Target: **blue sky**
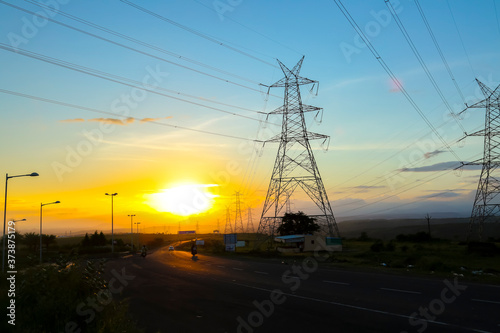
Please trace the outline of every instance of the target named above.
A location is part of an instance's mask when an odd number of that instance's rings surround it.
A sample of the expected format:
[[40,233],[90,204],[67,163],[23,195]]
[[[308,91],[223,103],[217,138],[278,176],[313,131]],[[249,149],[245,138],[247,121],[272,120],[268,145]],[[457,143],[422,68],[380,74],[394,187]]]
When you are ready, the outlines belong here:
[[[453,172],[431,170],[449,168],[457,158],[447,150],[391,80],[372,53],[360,43],[356,33],[333,1],[256,1],[200,0],[131,2],[197,32],[192,33],[120,1],[87,1],[54,0],[43,2],[62,11],[49,14],[55,20],[88,33],[79,32],[6,5],[11,4],[32,12],[45,12],[42,8],[26,1],[0,1],[1,42],[6,48],[13,47],[140,82],[147,81],[151,90],[247,117],[236,116],[102,79],[1,49],[0,89],[108,112],[104,114],[52,104],[2,93],[1,153],[0,169],[10,174],[38,171],[42,176],[35,180],[17,180],[8,192],[13,201],[12,216],[36,216],[38,202],[67,197],[67,206],[61,205],[57,219],[73,219],[83,225],[99,226],[107,212],[108,199],[100,195],[96,200],[97,213],[88,213],[93,194],[109,188],[118,188],[131,199],[116,204],[124,211],[131,205],[142,205],[142,194],[155,192],[177,181],[193,181],[211,185],[220,173],[230,174],[230,178],[220,191],[220,198],[229,200],[236,189],[247,195],[256,222],[266,192],[277,146],[266,144],[259,157],[244,140],[224,136],[264,140],[279,132],[279,126],[262,127],[258,120],[282,103],[282,90],[274,88],[266,98],[267,89],[257,83],[270,85],[282,77],[276,58],[291,68],[305,54],[301,75],[321,82],[317,97],[304,88],[302,95],[304,103],[324,108],[322,123],[318,124],[308,115],[309,130],[331,136],[329,150],[323,154],[318,142],[313,142],[319,167],[335,214],[340,217],[392,213],[402,209],[406,212],[447,211],[465,214],[471,210],[479,172],[476,168],[465,169],[459,177]],[[383,0],[377,1],[346,1],[344,5],[360,27],[368,35],[373,46],[427,118],[462,161],[481,158],[483,146],[482,138],[468,138],[462,148],[456,141],[463,136],[463,129],[470,133],[484,125],[484,109],[469,110],[457,124],[452,117],[408,45]],[[475,77],[494,89],[500,81],[500,26],[496,1],[419,1],[455,80],[468,103],[482,99]],[[449,105],[458,113],[465,106],[424,24],[414,1],[391,1],[410,37]],[[154,46],[156,50],[70,19],[64,13]],[[57,163],[68,166],[68,156],[79,149],[88,150],[75,159],[67,172],[54,169]],[[156,226],[161,219],[145,208],[138,207]],[[293,202],[295,209],[307,209],[309,204],[304,197]],[[136,118],[119,125],[103,118],[125,119],[123,115]],[[225,209],[218,209],[211,218],[223,220]],[[102,132],[93,141],[84,134]],[[202,133],[168,126],[178,126],[212,133]],[[124,47],[88,35],[101,36]],[[279,124],[280,118],[269,118]]]

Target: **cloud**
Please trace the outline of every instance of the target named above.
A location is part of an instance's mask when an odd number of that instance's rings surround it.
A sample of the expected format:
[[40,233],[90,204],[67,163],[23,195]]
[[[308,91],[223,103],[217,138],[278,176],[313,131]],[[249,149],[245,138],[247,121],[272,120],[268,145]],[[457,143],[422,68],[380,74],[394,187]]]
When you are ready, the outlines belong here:
[[174,117],[171,116],[167,116],[169,117],[152,118],[144,118],[139,121],[141,123],[157,121],[163,119],[170,119]]
[[60,122],[66,122],[70,123],[75,122],[84,122],[85,120],[81,118],[74,118],[76,119],[72,119],[60,120]]
[[[411,168],[404,168],[397,170],[403,172],[427,172],[442,171],[451,170],[456,168],[463,164],[459,161],[450,161],[448,162],[443,162],[430,165],[421,167]],[[468,165],[461,168],[464,170],[479,170],[482,168],[481,165]],[[469,162],[464,162],[465,165]]]
[[438,150],[434,150],[436,151],[428,152],[423,155],[425,159],[428,159],[432,157],[445,152],[445,151]]
[[[124,119],[110,118],[96,118],[88,119],[87,121],[93,122],[97,122],[109,124],[120,125],[126,125],[131,124],[135,122],[136,118],[130,117]],[[157,121],[163,119],[169,119],[173,117],[171,116],[167,116],[169,117],[149,118],[145,118],[138,120],[140,123],[144,123]],[[85,122],[85,119],[81,118],[76,118],[74,119],[60,120],[60,122],[66,122],[70,123],[75,122]]]
[[88,121],[105,123],[107,124],[122,125],[126,125],[134,122],[135,119],[131,117],[129,117],[123,120],[114,118],[98,118],[88,119]]
[[462,195],[453,191],[443,191],[445,192],[440,192],[432,194],[425,195],[417,197],[419,199],[442,199],[453,198],[461,196]]

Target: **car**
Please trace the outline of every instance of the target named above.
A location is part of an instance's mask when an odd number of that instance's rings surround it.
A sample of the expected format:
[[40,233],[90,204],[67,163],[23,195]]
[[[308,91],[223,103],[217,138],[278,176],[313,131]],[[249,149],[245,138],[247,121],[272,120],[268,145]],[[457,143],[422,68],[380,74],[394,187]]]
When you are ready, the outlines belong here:
[[174,251],[174,247],[173,246],[169,246],[169,250],[168,248],[169,251]]

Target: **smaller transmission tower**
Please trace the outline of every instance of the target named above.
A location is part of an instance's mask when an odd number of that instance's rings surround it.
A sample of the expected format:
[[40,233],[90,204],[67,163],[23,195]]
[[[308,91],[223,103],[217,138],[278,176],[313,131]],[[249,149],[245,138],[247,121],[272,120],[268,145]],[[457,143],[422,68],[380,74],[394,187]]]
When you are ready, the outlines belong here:
[[234,232],[237,233],[239,232],[244,233],[244,230],[242,218],[240,200],[240,192],[236,191],[235,194],[235,225]]
[[249,206],[248,208],[247,221],[247,225],[246,232],[249,233],[253,233],[255,232],[253,223],[252,216],[251,208]]
[[226,206],[226,221],[224,231],[225,234],[232,233],[233,231],[231,223],[230,211],[230,207],[228,206]]
[[483,158],[463,165],[481,165],[482,168],[469,224],[469,229],[467,235],[467,242],[475,233],[478,237],[479,241],[482,241],[484,224],[488,222],[498,222],[500,214],[500,112],[500,84],[494,91],[476,79],[480,87],[485,99],[467,107],[472,108],[486,108],[485,121],[485,128],[468,136],[484,136],[484,149]]

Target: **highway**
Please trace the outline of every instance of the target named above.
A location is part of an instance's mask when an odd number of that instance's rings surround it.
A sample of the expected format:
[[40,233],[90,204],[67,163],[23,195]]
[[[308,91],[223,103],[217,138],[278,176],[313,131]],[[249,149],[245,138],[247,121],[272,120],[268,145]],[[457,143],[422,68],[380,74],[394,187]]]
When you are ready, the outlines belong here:
[[129,280],[123,291],[123,296],[129,300],[132,316],[146,332],[308,332],[312,330],[319,332],[396,332],[500,332],[500,286],[466,283],[456,277],[442,278],[409,277],[400,275],[342,269],[321,268],[321,257],[312,255],[302,261],[282,263],[275,260],[238,260],[198,254],[197,260],[193,260],[190,253],[179,251],[170,251],[165,247],[143,258],[139,256],[129,256],[108,262],[108,267],[127,275]]

